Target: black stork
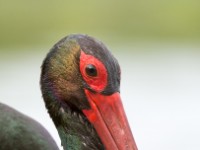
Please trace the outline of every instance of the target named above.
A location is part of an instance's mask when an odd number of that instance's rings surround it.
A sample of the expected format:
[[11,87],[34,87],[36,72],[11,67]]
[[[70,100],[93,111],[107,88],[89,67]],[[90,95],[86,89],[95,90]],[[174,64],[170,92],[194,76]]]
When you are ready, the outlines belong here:
[[47,55],[43,63],[40,84],[41,82],[41,90],[46,107],[58,131],[64,150],[137,150],[137,148],[127,120],[120,96],[120,68],[118,62],[109,51],[104,44],[92,37],[85,35],[77,34],[73,34],[62,39],[57,43],[53,47]]
[[56,144],[56,143],[46,129],[40,124],[36,121],[27,116],[4,104],[0,103],[0,150],[59,150],[59,149]]

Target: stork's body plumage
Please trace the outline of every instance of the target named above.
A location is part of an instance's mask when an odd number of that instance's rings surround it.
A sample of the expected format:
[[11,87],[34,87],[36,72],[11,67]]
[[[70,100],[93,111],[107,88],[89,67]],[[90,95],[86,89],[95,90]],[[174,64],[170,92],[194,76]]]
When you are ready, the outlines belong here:
[[0,150],[57,150],[59,149],[51,136],[44,127],[34,120],[28,117],[8,106],[4,104],[0,103]]

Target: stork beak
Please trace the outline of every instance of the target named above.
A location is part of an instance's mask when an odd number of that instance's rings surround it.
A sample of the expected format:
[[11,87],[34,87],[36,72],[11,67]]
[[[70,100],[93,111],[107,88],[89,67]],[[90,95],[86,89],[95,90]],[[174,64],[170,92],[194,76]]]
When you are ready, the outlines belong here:
[[91,107],[90,109],[84,109],[83,112],[90,122],[93,125],[97,132],[101,140],[104,145],[106,150],[137,150],[137,147],[135,142],[130,128],[128,122],[123,106],[121,101],[120,94],[117,92],[111,95],[103,95],[99,93],[93,93],[86,89],[85,88],[85,93],[87,97]]

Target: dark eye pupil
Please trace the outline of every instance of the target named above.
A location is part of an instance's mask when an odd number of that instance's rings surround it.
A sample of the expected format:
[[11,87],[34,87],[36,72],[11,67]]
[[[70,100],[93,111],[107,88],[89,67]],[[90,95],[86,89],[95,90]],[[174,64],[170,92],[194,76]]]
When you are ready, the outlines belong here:
[[87,75],[94,77],[97,76],[97,71],[95,66],[91,64],[88,64],[86,67],[86,71]]

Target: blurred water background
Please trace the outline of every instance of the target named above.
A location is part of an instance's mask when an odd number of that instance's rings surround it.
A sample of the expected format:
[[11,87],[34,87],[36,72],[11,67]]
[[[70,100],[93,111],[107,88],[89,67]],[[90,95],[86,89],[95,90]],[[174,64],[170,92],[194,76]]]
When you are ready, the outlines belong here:
[[44,125],[52,135],[60,146],[59,138],[55,128],[47,113],[41,96],[39,83],[40,73],[40,66],[47,52],[58,40],[67,35],[73,33],[81,33],[88,34],[97,38],[104,42],[109,48],[119,61],[122,69],[122,81],[121,92],[124,105],[139,150],[196,150],[200,149],[200,85],[200,1],[196,0],[170,0],[166,1],[162,0],[124,1],[96,1],[92,0],[82,1],[67,1],[60,0],[56,1],[48,0],[39,1],[21,0],[16,1],[6,0],[0,0],[0,101],[7,104],[32,117]]

